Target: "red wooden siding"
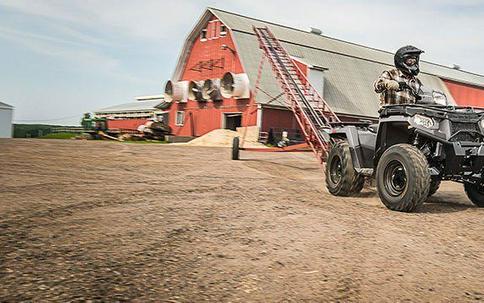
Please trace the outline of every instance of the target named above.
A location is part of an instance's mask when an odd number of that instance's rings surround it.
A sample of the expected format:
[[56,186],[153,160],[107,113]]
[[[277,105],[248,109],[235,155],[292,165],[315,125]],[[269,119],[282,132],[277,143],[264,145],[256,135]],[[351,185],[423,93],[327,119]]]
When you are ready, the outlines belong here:
[[[169,123],[174,135],[181,136],[199,136],[211,131],[222,127],[223,113],[227,113],[238,112],[242,113],[242,126],[251,126],[256,125],[257,117],[257,107],[253,99],[254,98],[237,100],[232,98],[221,101],[215,101],[201,102],[190,100],[186,103],[173,103],[170,108]],[[225,45],[236,51],[234,43],[228,30],[226,36],[220,36],[220,28],[222,24],[219,20],[213,18],[208,23],[206,27],[207,31],[206,41],[201,41],[199,36],[194,43],[180,80],[194,81],[208,79],[221,78],[225,72],[243,73],[244,70],[237,54],[228,49],[223,50],[220,46]],[[177,111],[185,111],[184,126],[179,126],[175,125]],[[208,62],[213,59],[217,66],[222,66],[221,61],[223,61],[223,68],[215,67],[211,69],[203,68],[200,69],[200,63]]]
[[307,64],[297,59],[293,58],[292,60],[295,65],[299,68],[306,78],[308,75],[308,69],[309,69]]
[[458,105],[469,106],[484,107],[484,88],[469,85],[460,83],[453,81],[443,79],[444,82]]
[[108,120],[107,125],[109,129],[116,129],[133,130],[137,130],[138,126],[145,124],[147,121],[147,119],[121,119],[119,120]]
[[290,129],[299,129],[298,123],[294,116],[293,112],[289,110],[283,110],[267,108],[263,108],[262,117],[262,122],[261,131],[268,132],[272,128],[280,128],[289,130]]

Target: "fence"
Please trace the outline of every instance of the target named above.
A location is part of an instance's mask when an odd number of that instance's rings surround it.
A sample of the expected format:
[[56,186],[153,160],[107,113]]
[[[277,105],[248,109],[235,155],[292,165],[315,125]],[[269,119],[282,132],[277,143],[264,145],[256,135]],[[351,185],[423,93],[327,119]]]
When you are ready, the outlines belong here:
[[80,126],[63,126],[59,127],[53,127],[52,129],[52,133],[82,133],[84,130],[84,128]]

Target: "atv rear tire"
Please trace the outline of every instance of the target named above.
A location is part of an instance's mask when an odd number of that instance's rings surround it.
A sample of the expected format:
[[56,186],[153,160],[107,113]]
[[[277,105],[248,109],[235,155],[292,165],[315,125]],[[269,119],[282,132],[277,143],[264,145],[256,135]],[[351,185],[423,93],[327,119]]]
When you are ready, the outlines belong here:
[[354,168],[348,143],[343,141],[333,144],[329,152],[326,164],[326,186],[330,193],[336,196],[350,196],[358,193],[362,190],[364,183],[364,177],[356,172]]
[[479,207],[484,207],[484,185],[473,184],[469,183],[465,183],[464,186],[465,191],[468,197],[474,205],[475,205]]
[[428,170],[428,163],[425,157],[420,150],[413,146],[408,144],[398,144],[392,146],[385,151],[378,162],[376,174],[376,178],[378,193],[383,204],[389,209],[397,211],[408,212],[414,211],[421,206],[428,196],[431,179]]
[[441,179],[435,178],[431,178],[431,182],[430,183],[428,197],[432,196],[434,194],[438,191],[439,188],[441,183]]

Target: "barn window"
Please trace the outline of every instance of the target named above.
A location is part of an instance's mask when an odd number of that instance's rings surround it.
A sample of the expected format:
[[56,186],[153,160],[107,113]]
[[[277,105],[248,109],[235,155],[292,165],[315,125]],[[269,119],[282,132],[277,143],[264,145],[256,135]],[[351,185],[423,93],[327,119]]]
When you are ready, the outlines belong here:
[[205,29],[204,28],[201,32],[200,36],[200,40],[202,41],[206,41],[207,39],[207,30]]
[[220,36],[226,36],[227,34],[227,30],[226,26],[222,24],[221,27],[220,32]]
[[324,98],[325,75],[325,71],[327,71],[327,68],[325,68],[317,66],[313,66],[309,68],[308,79],[312,86],[317,90],[320,95]]
[[167,124],[168,124],[169,118],[169,116],[167,112],[163,113],[157,113],[156,116],[157,121]]
[[177,111],[176,116],[176,120],[175,124],[179,126],[185,125],[184,124],[184,115],[185,117],[184,111]]

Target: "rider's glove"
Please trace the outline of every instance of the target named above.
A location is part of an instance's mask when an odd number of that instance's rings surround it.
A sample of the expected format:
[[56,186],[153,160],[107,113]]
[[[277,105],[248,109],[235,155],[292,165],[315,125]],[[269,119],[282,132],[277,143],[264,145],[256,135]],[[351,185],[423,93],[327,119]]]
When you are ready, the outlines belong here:
[[386,81],[385,85],[386,89],[390,90],[394,90],[395,91],[400,89],[400,85],[397,81],[393,80],[389,80],[387,81]]

